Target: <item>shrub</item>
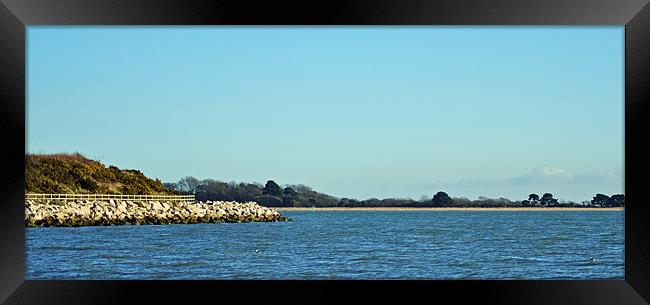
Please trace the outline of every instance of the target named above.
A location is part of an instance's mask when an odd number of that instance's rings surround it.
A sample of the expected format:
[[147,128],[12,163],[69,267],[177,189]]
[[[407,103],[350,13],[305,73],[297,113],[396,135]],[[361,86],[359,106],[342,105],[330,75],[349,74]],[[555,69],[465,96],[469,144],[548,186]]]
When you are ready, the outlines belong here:
[[97,161],[89,159],[78,153],[62,153],[58,154],[26,154],[25,177],[26,192],[31,193],[111,193],[134,194],[178,194],[178,192],[168,188],[160,181],[147,178],[143,173],[137,170],[122,170],[114,166],[107,167]]

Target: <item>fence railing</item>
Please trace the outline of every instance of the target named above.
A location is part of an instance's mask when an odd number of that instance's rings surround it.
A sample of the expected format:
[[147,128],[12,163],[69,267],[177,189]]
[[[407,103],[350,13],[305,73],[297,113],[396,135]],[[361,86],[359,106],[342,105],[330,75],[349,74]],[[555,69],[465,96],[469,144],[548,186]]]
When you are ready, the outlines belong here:
[[26,193],[26,200],[50,199],[55,200],[108,200],[112,199],[123,200],[135,200],[158,201],[195,201],[195,195],[134,195],[112,194],[44,194]]

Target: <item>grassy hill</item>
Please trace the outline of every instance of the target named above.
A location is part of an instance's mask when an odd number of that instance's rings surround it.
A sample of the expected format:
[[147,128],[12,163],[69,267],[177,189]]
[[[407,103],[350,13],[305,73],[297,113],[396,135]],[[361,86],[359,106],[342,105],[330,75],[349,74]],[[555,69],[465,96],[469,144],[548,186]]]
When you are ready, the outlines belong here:
[[148,178],[138,170],[120,169],[114,166],[107,167],[98,161],[89,159],[78,153],[71,154],[63,153],[59,154],[26,154],[26,192],[31,193],[90,193],[113,194],[140,194],[144,195],[155,194],[178,194],[178,192],[166,188],[161,181]]

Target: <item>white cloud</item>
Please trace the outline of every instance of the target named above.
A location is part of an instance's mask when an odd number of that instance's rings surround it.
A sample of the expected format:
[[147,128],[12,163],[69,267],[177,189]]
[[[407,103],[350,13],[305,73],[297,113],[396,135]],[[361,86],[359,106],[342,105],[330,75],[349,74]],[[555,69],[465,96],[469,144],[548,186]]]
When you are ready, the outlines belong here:
[[553,166],[544,166],[542,167],[536,168],[531,171],[530,175],[534,177],[559,178],[572,179],[574,178],[573,173],[561,168]]

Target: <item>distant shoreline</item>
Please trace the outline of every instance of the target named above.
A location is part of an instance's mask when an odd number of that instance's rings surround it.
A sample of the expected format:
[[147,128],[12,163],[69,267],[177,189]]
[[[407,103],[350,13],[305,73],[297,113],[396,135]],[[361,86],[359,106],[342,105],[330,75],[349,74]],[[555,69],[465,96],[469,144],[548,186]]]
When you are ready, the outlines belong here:
[[580,208],[574,207],[488,207],[484,208],[478,207],[317,207],[313,208],[309,207],[275,207],[273,208],[279,211],[359,211],[433,211],[431,212],[440,211],[624,211],[624,207],[595,208],[591,207]]

